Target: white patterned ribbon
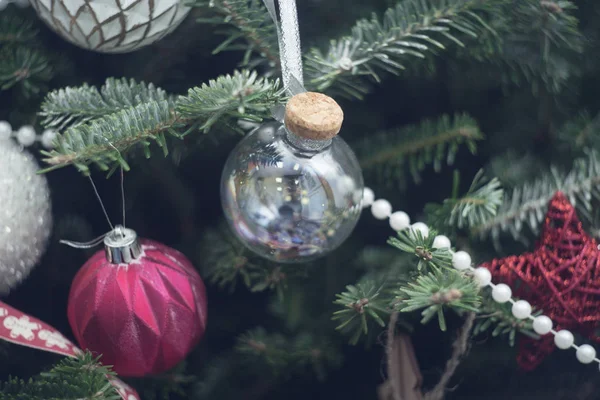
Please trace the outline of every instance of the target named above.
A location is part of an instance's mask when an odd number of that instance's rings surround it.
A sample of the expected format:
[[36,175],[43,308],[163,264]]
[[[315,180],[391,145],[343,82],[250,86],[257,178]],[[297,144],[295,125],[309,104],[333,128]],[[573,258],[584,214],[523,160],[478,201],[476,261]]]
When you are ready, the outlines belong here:
[[277,28],[283,84],[289,94],[295,95],[306,91],[303,85],[303,73],[302,56],[297,9],[295,0],[278,0],[280,20],[278,19],[275,4],[275,0],[263,0],[266,7]]

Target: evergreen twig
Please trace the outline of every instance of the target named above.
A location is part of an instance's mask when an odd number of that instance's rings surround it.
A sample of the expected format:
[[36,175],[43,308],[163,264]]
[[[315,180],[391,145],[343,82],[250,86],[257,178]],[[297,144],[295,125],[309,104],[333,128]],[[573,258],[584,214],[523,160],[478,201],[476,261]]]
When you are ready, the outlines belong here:
[[452,165],[461,146],[465,145],[473,155],[477,149],[477,141],[482,140],[483,136],[476,122],[467,115],[458,114],[452,117],[444,115],[435,120],[426,120],[417,125],[408,126],[370,136],[352,145],[356,150],[361,165],[366,174],[389,184],[399,182],[403,187],[406,183],[407,168],[414,182],[421,182],[420,172],[432,164],[435,171],[439,172],[444,164]]
[[116,113],[122,110],[153,101],[159,102],[168,101],[171,106],[173,102],[163,89],[157,88],[152,83],[137,82],[133,80],[108,78],[100,89],[85,84],[80,87],[73,88],[69,87],[51,92],[46,97],[41,107],[40,115],[44,117],[42,124],[47,127],[58,130],[62,130],[69,126],[77,126],[103,116]]
[[433,272],[418,276],[416,280],[402,287],[397,290],[396,309],[403,312],[410,312],[422,309],[422,318],[421,323],[425,324],[430,321],[433,317],[437,316],[441,331],[446,331],[446,324],[443,310],[447,308],[477,312],[481,302],[478,283],[472,279],[455,270],[449,269],[433,269]]
[[425,208],[425,213],[428,219],[429,225],[439,230],[445,230],[445,228],[456,228],[460,229],[464,227],[468,228],[484,223],[495,216],[498,209],[502,203],[504,192],[500,185],[499,180],[495,178],[488,181],[480,170],[476,175],[467,193],[461,197],[448,199],[444,200],[443,204],[427,204]]
[[553,166],[550,172],[543,175],[538,179],[515,188],[506,195],[495,216],[482,223],[471,228],[471,233],[481,239],[490,237],[497,243],[502,232],[509,232],[515,240],[526,240],[522,229],[527,225],[533,233],[537,233],[545,215],[546,209],[551,198],[557,191],[562,191],[577,208],[580,216],[590,221],[593,219],[593,201],[600,201],[600,162],[595,151],[590,151],[586,157],[575,160],[570,171],[565,172]]
[[223,51],[240,50],[246,52],[241,65],[250,68],[255,68],[265,62],[273,66],[279,66],[279,59],[278,42],[276,28],[262,0],[195,0],[193,6],[201,8],[215,14],[214,17],[197,18],[197,22],[229,27],[219,32],[227,37],[212,53],[216,54]]
[[86,352],[77,358],[65,358],[48,371],[26,381],[14,377],[5,382],[0,384],[0,400],[54,400],[77,399],[117,400],[121,397],[109,381],[109,377],[116,376],[109,368],[98,363],[99,358],[92,357],[91,353]]
[[381,327],[386,326],[383,317],[390,312],[389,306],[391,299],[386,296],[382,296],[382,288],[372,281],[360,282],[356,285],[348,285],[345,292],[336,295],[337,299],[333,303],[344,307],[340,310],[334,312],[332,320],[341,322],[336,329],[350,336],[350,344],[356,345],[363,334],[367,334],[369,330],[369,323],[373,322]]
[[104,170],[111,170],[118,166],[128,169],[128,165],[124,157],[131,149],[141,147],[148,158],[150,154],[150,143],[155,142],[168,155],[166,133],[178,138],[197,129],[207,133],[218,124],[236,129],[234,122],[240,119],[259,121],[270,115],[270,108],[284,99],[278,80],[271,81],[265,78],[259,78],[256,72],[244,70],[212,80],[207,84],[189,90],[188,96],[180,96],[174,102],[161,91],[149,85],[113,81],[109,80],[100,93],[86,86],[53,92],[47,97],[44,108],[48,118],[45,123],[52,124],[75,123],[83,119],[88,121],[70,127],[56,139],[54,150],[42,153],[46,156],[45,162],[51,166],[46,171],[73,164],[85,174],[89,173],[88,165],[94,163]]
[[365,76],[379,83],[384,73],[396,74],[405,69],[408,63],[425,58],[428,54],[446,50],[449,44],[465,46],[464,37],[475,38],[482,32],[491,30],[481,13],[495,6],[494,1],[484,2],[477,0],[406,0],[387,10],[381,20],[375,16],[357,22],[349,36],[331,42],[327,51],[323,52],[315,48],[311,49],[306,59],[307,85],[322,91],[332,89],[346,96],[360,98],[369,91],[369,83]]

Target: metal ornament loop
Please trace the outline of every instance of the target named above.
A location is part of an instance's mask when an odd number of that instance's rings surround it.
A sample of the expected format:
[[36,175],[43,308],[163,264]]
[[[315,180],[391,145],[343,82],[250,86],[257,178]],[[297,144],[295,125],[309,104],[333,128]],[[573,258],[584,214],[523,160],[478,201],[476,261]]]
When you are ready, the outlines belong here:
[[137,234],[134,230],[118,225],[114,229],[105,236],[104,240],[106,259],[113,264],[127,264],[139,258],[142,252],[141,246],[138,239]]

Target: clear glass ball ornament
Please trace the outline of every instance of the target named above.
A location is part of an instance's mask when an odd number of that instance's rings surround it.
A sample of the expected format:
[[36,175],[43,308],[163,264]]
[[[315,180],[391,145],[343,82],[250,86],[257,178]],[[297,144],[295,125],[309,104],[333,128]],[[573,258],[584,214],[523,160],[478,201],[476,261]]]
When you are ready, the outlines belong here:
[[221,198],[226,217],[234,232],[249,249],[266,258],[281,263],[296,263],[310,261],[325,255],[336,248],[351,234],[361,213],[364,183],[362,173],[356,156],[344,140],[337,136],[327,140],[313,140],[303,138],[292,133],[282,124],[274,122],[262,125],[247,135],[231,153],[224,168],[221,184]]

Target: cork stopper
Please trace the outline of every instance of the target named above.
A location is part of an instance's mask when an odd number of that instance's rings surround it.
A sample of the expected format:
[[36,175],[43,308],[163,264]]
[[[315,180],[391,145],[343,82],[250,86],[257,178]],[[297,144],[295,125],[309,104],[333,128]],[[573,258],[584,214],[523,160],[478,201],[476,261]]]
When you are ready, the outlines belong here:
[[300,137],[312,140],[326,140],[331,139],[338,134],[341,128],[344,116],[341,108],[332,98],[320,93],[310,92],[306,92],[293,96],[287,104],[285,114],[285,124],[288,130]]

